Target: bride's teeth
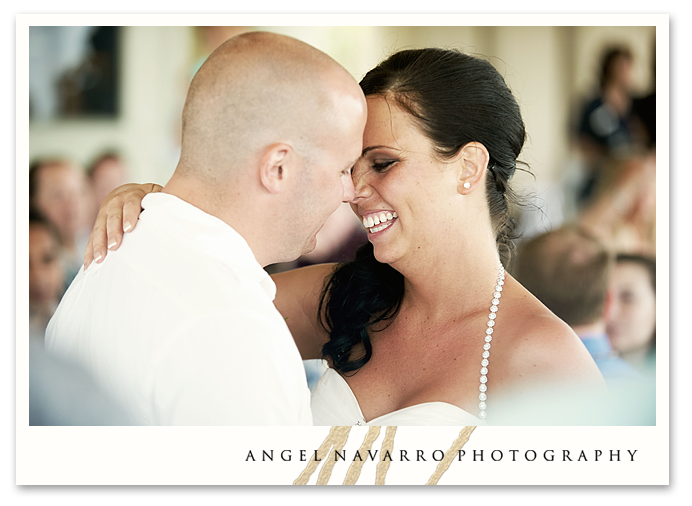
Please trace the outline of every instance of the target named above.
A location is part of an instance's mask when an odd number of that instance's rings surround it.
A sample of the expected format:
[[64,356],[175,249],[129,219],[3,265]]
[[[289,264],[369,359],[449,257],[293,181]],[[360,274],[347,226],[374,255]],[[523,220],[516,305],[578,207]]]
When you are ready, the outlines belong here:
[[366,217],[362,219],[362,223],[365,228],[369,229],[372,234],[381,230],[386,226],[388,226],[387,222],[392,220],[398,217],[397,212],[382,212],[379,214],[373,214]]

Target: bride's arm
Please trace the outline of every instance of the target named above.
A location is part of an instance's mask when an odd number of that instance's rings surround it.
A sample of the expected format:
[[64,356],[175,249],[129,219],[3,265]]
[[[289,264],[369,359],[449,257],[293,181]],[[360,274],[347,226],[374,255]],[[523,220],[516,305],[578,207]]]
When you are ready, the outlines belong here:
[[104,200],[100,208],[84,254],[84,267],[87,268],[94,259],[97,263],[101,263],[107,254],[108,250],[116,250],[120,246],[124,232],[129,232],[135,229],[141,209],[141,202],[146,194],[156,192],[160,192],[164,187],[153,183],[143,184],[129,183],[121,186],[112,191]]
[[334,270],[336,264],[320,264],[272,275],[278,289],[274,304],[285,319],[303,360],[322,358],[321,348],[329,340],[329,334],[320,326],[318,313],[320,296],[326,282]]
[[[321,348],[328,339],[328,335],[319,323],[318,316],[319,299],[325,282],[334,270],[334,264],[321,264],[272,275],[277,287],[275,306],[284,317],[303,359],[322,358]],[[135,227],[141,210],[141,202],[146,194],[161,191],[162,187],[156,184],[126,184],[112,191],[102,203],[84,255],[84,267],[88,267],[94,259],[97,263],[102,262],[109,250],[116,250],[120,246],[124,233],[132,231]]]

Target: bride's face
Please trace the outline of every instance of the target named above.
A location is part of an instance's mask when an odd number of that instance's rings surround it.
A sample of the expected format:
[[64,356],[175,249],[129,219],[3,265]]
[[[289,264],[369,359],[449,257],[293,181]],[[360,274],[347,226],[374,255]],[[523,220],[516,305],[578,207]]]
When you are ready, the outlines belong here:
[[409,254],[419,255],[438,242],[442,234],[448,233],[455,218],[452,203],[457,197],[457,174],[453,163],[441,161],[434,151],[433,144],[420,130],[409,113],[402,109],[392,100],[377,96],[367,97],[368,117],[363,138],[363,154],[354,167],[353,176],[356,197],[350,205],[368,231],[368,237],[373,246],[377,260],[384,263],[393,263]]

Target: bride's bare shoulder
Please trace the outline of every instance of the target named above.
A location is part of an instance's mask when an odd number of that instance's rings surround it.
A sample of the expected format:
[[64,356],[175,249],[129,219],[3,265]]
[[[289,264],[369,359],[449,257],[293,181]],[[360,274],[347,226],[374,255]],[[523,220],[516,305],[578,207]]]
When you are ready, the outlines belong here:
[[507,372],[516,378],[535,378],[541,381],[552,380],[581,383],[587,382],[602,383],[602,377],[594,361],[577,335],[567,324],[556,316],[527,290],[515,280],[508,275],[506,283],[507,296],[505,301],[504,314],[498,315],[506,319],[502,324],[506,328],[504,348]]
[[579,338],[569,326],[556,316],[513,278],[507,276],[493,336],[490,363],[490,373],[489,380],[494,382],[495,410],[492,415],[495,423],[502,425],[577,425],[594,423],[607,390],[602,376],[595,362]]

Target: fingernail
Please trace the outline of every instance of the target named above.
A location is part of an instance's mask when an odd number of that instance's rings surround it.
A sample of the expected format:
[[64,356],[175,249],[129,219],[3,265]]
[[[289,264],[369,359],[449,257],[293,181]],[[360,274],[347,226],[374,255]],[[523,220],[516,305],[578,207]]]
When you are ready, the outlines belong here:
[[98,263],[103,257],[101,253],[98,253],[95,258],[94,261]]
[[113,248],[117,243],[118,242],[115,241],[111,242],[108,246],[108,248],[109,250]]
[[124,232],[125,232],[129,231],[132,227],[131,223],[128,221],[127,220],[124,224]]

